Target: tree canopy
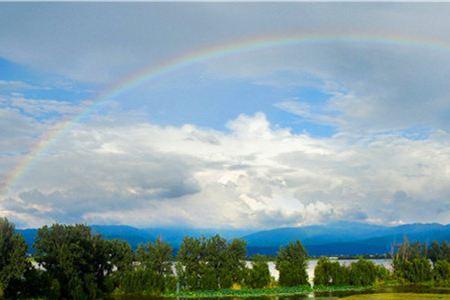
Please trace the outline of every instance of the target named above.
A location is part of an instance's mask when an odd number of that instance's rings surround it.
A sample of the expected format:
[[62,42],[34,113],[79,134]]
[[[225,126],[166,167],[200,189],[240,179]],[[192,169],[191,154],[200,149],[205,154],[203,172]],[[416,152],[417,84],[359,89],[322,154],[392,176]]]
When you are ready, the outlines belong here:
[[255,255],[252,262],[252,266],[247,272],[246,285],[252,288],[264,288],[270,285],[272,277],[271,278],[269,267],[267,262],[263,257],[259,255]]
[[292,242],[285,247],[281,247],[278,253],[276,260],[276,267],[279,272],[279,284],[282,286],[288,286],[309,285],[308,278],[306,269],[307,267],[307,253],[300,241],[295,241],[297,242]]
[[[256,255],[252,257],[251,265],[247,266],[246,243],[241,239],[228,240],[217,235],[210,237],[185,237],[175,257],[171,246],[159,238],[152,242],[139,246],[134,252],[125,241],[103,239],[100,235],[92,233],[90,227],[83,225],[59,225],[45,226],[39,229],[34,244],[35,253],[28,255],[26,244],[22,236],[15,231],[14,225],[4,218],[0,218],[0,297],[12,298],[87,299],[96,299],[103,298],[114,292],[118,294],[138,294],[155,295],[172,294],[178,291],[216,290],[242,287],[253,288],[264,288],[276,285],[287,287],[309,285],[307,270],[308,254],[300,241],[293,242],[279,249],[275,264],[279,274],[278,282],[274,281],[270,273],[268,264],[264,257]],[[365,259],[360,259],[347,265],[323,257],[319,259],[315,268],[314,285],[319,286],[337,286],[342,285],[369,286],[387,278],[407,283],[433,283],[442,286],[450,286],[450,259],[448,243],[432,243],[429,247],[425,244],[415,243],[411,244],[406,240],[395,252],[393,259],[393,275],[385,268]]]
[[241,284],[244,280],[245,272],[246,246],[244,241],[236,239],[230,242],[217,235],[210,238],[198,238],[186,237],[180,247],[177,258],[177,273],[183,289],[190,290],[198,290],[203,289],[208,290],[224,288],[229,288],[235,283]]
[[18,296],[19,292],[16,287],[20,282],[24,280],[24,275],[30,265],[26,258],[27,246],[22,236],[16,233],[14,225],[5,218],[0,218],[0,298],[2,295],[10,297]]
[[110,292],[114,289],[114,283],[111,276],[115,268],[126,268],[125,263],[130,261],[128,247],[121,242],[105,240],[98,235],[92,234],[90,228],[84,225],[62,225],[56,224],[49,227],[45,226],[39,229],[34,246],[36,251],[35,256],[36,262],[45,269],[46,277],[48,278],[50,287],[48,292],[51,297],[74,299],[94,299],[100,297],[104,294]]

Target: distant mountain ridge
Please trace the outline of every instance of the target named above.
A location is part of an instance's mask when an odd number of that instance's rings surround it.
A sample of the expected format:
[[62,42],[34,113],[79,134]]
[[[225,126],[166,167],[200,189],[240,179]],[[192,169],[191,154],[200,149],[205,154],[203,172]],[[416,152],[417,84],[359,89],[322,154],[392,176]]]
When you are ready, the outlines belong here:
[[[435,223],[423,224],[410,224],[391,227],[354,222],[346,222],[342,221],[321,225],[316,225],[297,227],[289,227],[253,232],[246,230],[197,229],[187,228],[149,228],[143,229],[122,225],[91,225],[92,230],[107,239],[117,239],[126,240],[134,249],[140,244],[152,241],[159,237],[177,249],[185,236],[197,237],[202,236],[208,237],[218,233],[227,239],[236,238],[243,238],[247,243],[249,253],[275,254],[280,246],[285,245],[292,241],[299,240],[304,244],[310,255],[347,255],[370,254],[383,254],[389,252],[393,243],[401,243],[406,237],[410,241],[430,242],[435,240],[440,241],[450,241],[450,224],[444,225]],[[37,229],[18,229],[25,239],[30,248],[33,243],[37,233]]]
[[[242,237],[252,232],[247,230],[208,229],[182,228],[137,228],[125,225],[90,225],[91,230],[95,233],[100,235],[106,239],[117,239],[127,241],[133,249],[142,244],[155,240],[160,237],[174,248],[178,248],[185,236],[198,237],[202,236],[209,237],[219,233],[223,237],[229,239]],[[38,230],[39,229],[17,229],[16,231],[23,235],[30,249],[31,249]]]
[[402,242],[406,238],[410,241],[431,242],[435,240],[440,241],[450,241],[450,225],[444,225],[435,223],[427,224],[410,224],[391,227],[352,222],[337,222],[324,225],[318,225],[299,227],[282,228],[257,232],[243,237],[247,242],[249,248],[249,252],[262,252],[266,254],[274,253],[278,247],[298,239],[302,241],[310,255],[347,255],[370,254],[381,254],[390,252],[392,244],[397,244]]

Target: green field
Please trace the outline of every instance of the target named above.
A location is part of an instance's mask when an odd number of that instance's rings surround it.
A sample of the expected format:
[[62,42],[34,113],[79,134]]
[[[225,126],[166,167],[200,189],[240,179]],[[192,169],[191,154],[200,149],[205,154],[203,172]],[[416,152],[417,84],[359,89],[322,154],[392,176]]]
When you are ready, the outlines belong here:
[[450,300],[450,294],[431,294],[409,293],[379,293],[381,294],[375,294],[355,295],[348,297],[342,299],[348,300],[439,300]]

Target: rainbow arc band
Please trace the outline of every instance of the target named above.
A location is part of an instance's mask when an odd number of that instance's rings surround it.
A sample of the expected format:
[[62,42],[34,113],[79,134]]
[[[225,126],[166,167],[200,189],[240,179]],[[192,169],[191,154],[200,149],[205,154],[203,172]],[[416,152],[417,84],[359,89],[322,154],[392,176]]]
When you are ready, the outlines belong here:
[[62,120],[46,133],[32,146],[30,151],[25,156],[7,175],[0,187],[0,196],[5,196],[14,185],[27,171],[35,160],[59,138],[69,131],[76,124],[92,113],[103,104],[116,97],[122,93],[150,80],[163,76],[192,65],[210,60],[243,53],[279,47],[337,42],[354,43],[365,43],[380,44],[403,47],[407,46],[445,51],[450,51],[450,44],[434,39],[421,39],[413,37],[389,35],[353,34],[308,34],[298,35],[292,34],[290,35],[262,36],[233,41],[207,48],[200,49],[184,55],[178,56],[158,64],[152,64],[132,73],[111,85],[98,94],[86,108],[74,116]]

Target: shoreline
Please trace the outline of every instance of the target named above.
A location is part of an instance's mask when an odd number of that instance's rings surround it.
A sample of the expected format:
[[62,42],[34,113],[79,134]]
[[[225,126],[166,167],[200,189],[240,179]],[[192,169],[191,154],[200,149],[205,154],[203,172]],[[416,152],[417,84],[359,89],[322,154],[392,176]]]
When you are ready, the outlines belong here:
[[341,292],[354,292],[365,291],[373,289],[373,286],[360,287],[354,286],[320,286],[316,287],[306,286],[297,286],[295,287],[279,287],[256,289],[229,289],[205,291],[188,291],[177,293],[172,293],[160,295],[164,298],[223,298],[238,297],[242,298],[266,296],[284,296],[307,295],[311,293]]

